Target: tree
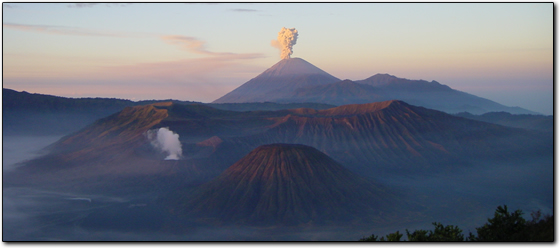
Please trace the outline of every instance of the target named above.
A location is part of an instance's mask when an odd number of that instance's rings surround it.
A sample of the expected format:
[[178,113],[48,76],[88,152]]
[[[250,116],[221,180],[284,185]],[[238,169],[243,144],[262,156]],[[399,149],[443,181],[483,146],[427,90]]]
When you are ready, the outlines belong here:
[[488,219],[488,223],[484,224],[484,226],[477,228],[477,236],[471,235],[469,236],[469,240],[474,241],[528,241],[529,239],[527,230],[526,221],[522,216],[523,214],[521,210],[517,210],[512,213],[508,212],[507,205],[502,206],[498,206],[497,210],[495,211],[494,218]]
[[381,239],[378,239],[378,236],[373,234],[368,237],[364,237],[358,241],[402,241],[400,240],[403,235],[404,234],[400,234],[398,230],[397,232],[386,235],[386,237],[381,237]]
[[406,231],[408,240],[411,241],[464,241],[464,237],[461,229],[456,226],[449,225],[444,227],[441,223],[434,222],[434,231],[421,230],[417,230],[412,233],[409,232],[408,229]]
[[[455,226],[448,225],[444,227],[441,223],[436,223],[432,223],[435,227],[433,231],[423,230],[416,230],[412,233],[406,230],[408,241],[429,241],[427,242],[436,241],[464,241],[462,230]],[[379,237],[373,234],[368,237],[364,237],[358,241],[401,241],[403,234],[398,232],[388,234],[384,237],[379,238]]]
[[[387,239],[386,241],[400,241],[400,240],[403,235],[404,234],[400,234],[398,230],[396,233],[393,233],[386,235]],[[382,236],[381,241],[385,241]]]
[[529,241],[547,241],[554,242],[554,220],[553,216],[549,215],[542,216],[540,209],[539,211],[531,213],[532,219],[533,220],[526,222],[528,235],[529,237]]
[[[522,217],[523,213],[520,209],[510,213],[506,205],[502,206],[498,206],[494,214],[494,218],[489,218],[487,223],[480,227],[476,228],[477,234],[469,233],[467,240],[463,237],[462,230],[455,226],[449,225],[444,227],[441,223],[433,222],[434,230],[416,230],[411,233],[407,228],[406,231],[408,241],[426,241],[430,242],[439,241],[497,241],[501,242],[514,241],[543,241],[554,242],[554,218],[550,214],[543,217],[540,211],[532,212],[532,221],[527,221]],[[399,241],[403,235],[397,231],[380,238],[373,234],[368,237],[364,237],[359,241]]]

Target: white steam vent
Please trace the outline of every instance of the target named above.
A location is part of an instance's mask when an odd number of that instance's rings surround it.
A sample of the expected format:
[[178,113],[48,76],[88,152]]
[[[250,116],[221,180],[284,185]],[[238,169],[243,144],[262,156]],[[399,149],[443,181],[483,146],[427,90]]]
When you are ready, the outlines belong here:
[[168,127],[164,127],[158,129],[148,130],[146,134],[148,139],[153,147],[159,150],[159,151],[168,155],[164,160],[179,160],[182,156],[182,148],[181,144],[179,140],[179,135],[171,131],[170,131]]

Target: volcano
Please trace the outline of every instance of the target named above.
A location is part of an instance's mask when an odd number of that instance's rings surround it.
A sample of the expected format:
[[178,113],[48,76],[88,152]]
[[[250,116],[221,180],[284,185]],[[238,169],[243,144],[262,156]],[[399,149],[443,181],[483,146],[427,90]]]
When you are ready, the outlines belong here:
[[474,114],[480,114],[491,112],[503,111],[515,114],[539,114],[539,113],[518,107],[505,106],[493,101],[451,88],[436,81],[416,80],[401,78],[387,74],[377,74],[366,79],[354,81],[346,80],[342,81],[300,58],[290,58],[282,60],[256,77],[216,100],[212,103],[246,103],[255,102],[298,103],[317,103],[338,105],[353,104],[359,104],[384,101],[397,100],[405,101],[410,104],[454,114],[461,112],[468,112]]
[[398,173],[417,173],[421,171],[439,170],[469,164],[475,159],[512,159],[548,151],[553,140],[548,136],[526,130],[509,128],[493,124],[457,117],[437,111],[411,105],[401,101],[394,100],[364,104],[354,104],[319,110],[301,108],[292,110],[239,112],[220,110],[204,105],[188,105],[165,103],[127,108],[121,112],[100,120],[88,127],[53,144],[50,153],[27,163],[30,171],[50,170],[52,166],[44,166],[46,157],[54,159],[58,168],[107,161],[131,161],[132,157],[142,157],[156,161],[160,158],[146,155],[154,153],[144,133],[149,130],[165,127],[178,134],[183,147],[184,160],[177,162],[183,164],[199,164],[201,169],[210,169],[220,173],[247,153],[262,145],[276,143],[302,144],[314,147],[334,158],[355,173],[376,174],[382,171]]
[[300,58],[289,58],[280,61],[259,75],[227,94],[214,101],[213,103],[236,103],[273,101],[290,96],[295,90],[300,88],[327,84],[340,81],[341,80],[331,75],[308,62]]
[[323,222],[329,223],[350,222],[357,220],[372,220],[391,217],[395,210],[395,195],[379,185],[352,173],[330,157],[310,146],[294,144],[271,144],[258,147],[230,167],[215,179],[199,187],[188,199],[184,209],[193,216],[229,223],[239,223],[259,225],[293,225]]

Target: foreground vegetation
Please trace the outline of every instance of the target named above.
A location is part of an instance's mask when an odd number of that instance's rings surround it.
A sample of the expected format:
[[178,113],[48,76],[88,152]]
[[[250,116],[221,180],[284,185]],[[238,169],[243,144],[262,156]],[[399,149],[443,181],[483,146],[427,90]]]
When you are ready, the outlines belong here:
[[[411,233],[407,228],[406,233],[408,241],[480,241],[487,242],[498,241],[502,242],[519,241],[545,241],[554,242],[554,219],[552,215],[548,215],[542,216],[540,211],[531,213],[532,221],[527,221],[522,216],[523,214],[521,210],[517,210],[511,213],[508,210],[506,205],[498,207],[494,214],[494,218],[489,218],[487,223],[480,227],[476,228],[476,235],[472,233],[465,239],[461,229],[453,225],[444,226],[440,223],[434,222],[434,230],[416,230]],[[388,234],[384,237],[379,237],[373,234],[368,237],[361,238],[359,241],[400,241],[404,234],[397,232]]]

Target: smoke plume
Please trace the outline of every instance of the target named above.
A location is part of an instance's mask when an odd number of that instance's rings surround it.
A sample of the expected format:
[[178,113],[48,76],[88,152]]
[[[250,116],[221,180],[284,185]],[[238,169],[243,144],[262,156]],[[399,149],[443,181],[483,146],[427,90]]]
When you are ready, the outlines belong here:
[[278,36],[277,40],[273,40],[271,43],[272,46],[277,48],[280,49],[281,53],[281,59],[287,59],[291,57],[289,56],[293,53],[292,48],[296,43],[298,35],[298,31],[294,28],[286,28],[284,26],[278,34]]
[[152,146],[162,152],[168,155],[164,160],[179,160],[182,155],[182,148],[181,144],[179,140],[179,135],[170,130],[166,127],[162,128],[147,131],[147,136],[150,141]]

